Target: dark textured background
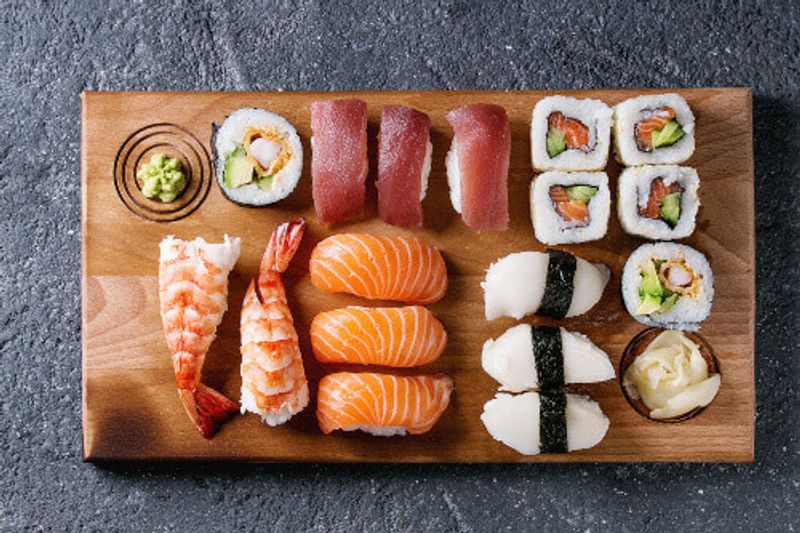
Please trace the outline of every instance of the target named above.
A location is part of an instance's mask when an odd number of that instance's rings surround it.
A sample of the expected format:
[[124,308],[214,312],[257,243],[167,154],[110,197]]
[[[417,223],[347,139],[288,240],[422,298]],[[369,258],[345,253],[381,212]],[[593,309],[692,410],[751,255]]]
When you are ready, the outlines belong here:
[[[2,395],[0,529],[16,530],[22,527],[209,531],[254,526],[272,529],[410,531],[423,529],[488,530],[793,530],[800,521],[798,439],[798,340],[800,237],[800,6],[798,2],[722,3],[708,1],[619,3],[606,0],[583,4],[551,1],[516,7],[451,1],[428,3],[334,3],[96,2],[47,3],[1,0],[0,7],[0,184],[2,290],[0,391]],[[753,86],[754,100],[758,265],[756,462],[751,465],[521,465],[517,466],[161,465],[103,468],[81,463],[79,261],[80,257],[79,112],[81,90],[176,90],[495,89],[718,86]]]

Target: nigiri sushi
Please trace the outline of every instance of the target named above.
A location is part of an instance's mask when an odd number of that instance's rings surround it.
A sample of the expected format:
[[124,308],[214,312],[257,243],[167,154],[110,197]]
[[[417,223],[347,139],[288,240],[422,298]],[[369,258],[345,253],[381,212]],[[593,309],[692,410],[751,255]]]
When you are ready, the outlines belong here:
[[598,404],[587,397],[559,392],[540,393],[536,392],[528,392],[518,395],[499,393],[485,404],[481,419],[491,436],[495,439],[524,455],[535,455],[541,453],[562,453],[591,448],[602,441],[610,425],[609,419],[604,415]]
[[428,432],[441,416],[448,405],[453,388],[453,381],[445,375],[399,376],[374,373],[357,373],[341,372],[324,376],[319,385],[317,417],[321,429],[326,435],[337,429],[345,431],[361,430],[376,436],[413,435]]
[[447,174],[452,204],[455,210],[462,215],[465,224],[472,229],[494,231],[507,229],[509,220],[507,181],[511,148],[509,120],[503,107],[489,104],[472,104],[448,112],[445,117],[454,129],[454,135],[450,150],[446,158]]
[[200,238],[189,242],[169,236],[160,242],[159,282],[160,311],[167,344],[171,354],[180,399],[193,424],[205,438],[211,438],[223,423],[235,415],[238,409],[236,404],[220,393],[200,383],[201,373],[206,354],[216,335],[216,331],[227,308],[228,276],[240,254],[240,239],[226,236],[223,243],[211,244]]
[[402,105],[387,105],[382,108],[379,140],[378,163],[378,178],[377,182],[379,215],[384,222],[403,227],[421,227],[423,223],[423,212],[421,204],[426,195],[429,175],[431,169],[432,147],[429,134],[430,118],[424,113]]
[[286,297],[281,277],[300,244],[305,224],[301,219],[279,225],[271,237],[261,262],[258,276],[251,282],[245,295],[241,316],[241,378],[241,413],[251,412],[260,415],[263,421],[271,426],[283,424],[306,407],[309,400],[309,392],[297,335]]
[[605,265],[591,263],[565,252],[553,249],[545,252],[526,252],[514,253],[502,258],[491,265],[481,286],[484,291],[486,320],[492,320],[506,315],[518,319],[533,313],[556,318],[577,316],[589,310],[599,301],[610,278],[610,270]]
[[558,328],[520,324],[509,329],[495,340],[490,339],[483,345],[482,364],[484,370],[501,384],[501,390],[517,392],[533,389],[546,389],[559,388],[568,383],[592,383],[605,381],[614,378],[615,372],[607,354],[596,346],[585,336],[579,333],[570,332],[563,328]]
[[318,314],[312,321],[310,332],[312,349],[318,361],[326,363],[347,363],[370,364],[397,367],[410,367],[424,365],[437,359],[445,348],[447,337],[444,327],[426,308],[418,306],[380,308],[349,307]]
[[353,233],[333,235],[320,242],[313,250],[309,266],[311,281],[315,287],[328,292],[344,292],[371,299],[395,300],[413,304],[430,304],[442,298],[447,288],[447,270],[440,252],[420,239],[413,237],[387,237]]
[[368,171],[367,148],[367,112],[366,103],[360,100],[330,100],[316,101],[311,105],[312,149],[312,191],[315,208],[319,219],[326,225],[331,225],[358,217],[363,213],[365,197],[365,181]]

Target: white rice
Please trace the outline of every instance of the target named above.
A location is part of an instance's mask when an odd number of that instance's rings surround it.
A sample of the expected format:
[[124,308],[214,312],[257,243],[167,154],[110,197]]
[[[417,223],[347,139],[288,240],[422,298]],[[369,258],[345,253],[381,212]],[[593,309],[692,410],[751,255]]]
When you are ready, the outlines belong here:
[[[619,162],[627,166],[632,166],[660,164],[679,164],[684,162],[692,156],[695,148],[695,118],[685,99],[677,94],[661,94],[659,95],[645,95],[629,99],[615,106],[613,123],[616,157]],[[667,106],[673,108],[677,114],[675,118],[686,134],[673,145],[655,149],[651,152],[640,151],[635,138],[635,126],[641,119],[640,112],[645,109],[654,109]]]
[[455,136],[452,141],[451,146],[446,157],[447,180],[449,185],[451,202],[455,211],[461,215],[462,210],[461,187],[461,173],[459,164],[459,160],[457,152],[457,141]]
[[[690,167],[668,166],[639,166],[625,169],[620,176],[618,184],[618,217],[623,228],[627,233],[644,237],[654,240],[671,240],[685,238],[693,233],[700,201],[698,196],[699,178],[696,170]],[[680,204],[680,216],[677,224],[673,229],[662,219],[653,219],[641,216],[639,210],[646,207],[650,193],[651,182],[659,177],[663,178],[664,184],[668,186],[676,182],[683,188]]]
[[420,201],[424,200],[427,194],[429,180],[432,164],[432,152],[433,148],[430,140],[428,140],[421,173]]
[[[301,141],[294,127],[283,117],[267,110],[252,108],[245,108],[234,111],[227,117],[216,133],[214,141],[217,158],[216,166],[218,183],[227,196],[234,202],[258,206],[271,204],[285,198],[295,189],[302,173],[303,150]],[[224,187],[223,174],[227,156],[243,143],[244,133],[250,127],[278,131],[284,134],[292,153],[291,157],[282,169],[274,175],[268,189],[262,189],[254,182],[234,188]]]
[[[610,144],[610,133],[613,110],[602,101],[590,99],[581,99],[563,96],[551,96],[540,100],[533,109],[531,124],[531,146],[532,164],[537,171],[558,170],[602,170],[607,162]],[[548,129],[548,116],[557,110],[567,117],[577,119],[589,128],[591,150],[586,152],[576,149],[568,149],[552,159],[548,154],[546,141]]]
[[[606,235],[610,210],[610,194],[607,174],[603,172],[561,172],[554,171],[541,174],[531,183],[530,200],[531,217],[536,237],[542,243],[553,245],[558,244],[587,242],[600,239]],[[576,185],[588,185],[597,187],[598,191],[588,204],[589,214],[589,225],[577,228],[574,223],[566,221],[559,215],[549,195],[550,187],[555,185],[569,186]]]
[[[650,244],[645,244],[636,249],[627,260],[623,270],[621,283],[623,299],[627,310],[632,317],[641,323],[651,326],[691,331],[697,331],[699,324],[709,316],[714,298],[714,284],[713,273],[706,257],[700,252],[686,245],[663,242]],[[680,296],[674,306],[665,312],[651,315],[637,315],[636,311],[640,303],[639,288],[641,281],[640,271],[649,259],[667,260],[672,259],[678,260],[683,259],[699,278],[699,290],[695,296]]]
[[296,404],[289,402],[284,404],[279,411],[263,411],[259,409],[255,398],[250,387],[241,387],[241,406],[240,410],[242,414],[249,412],[257,414],[261,417],[262,421],[272,427],[284,424],[296,414],[300,412],[308,405],[309,399],[309,390],[306,382],[298,391],[299,398]]

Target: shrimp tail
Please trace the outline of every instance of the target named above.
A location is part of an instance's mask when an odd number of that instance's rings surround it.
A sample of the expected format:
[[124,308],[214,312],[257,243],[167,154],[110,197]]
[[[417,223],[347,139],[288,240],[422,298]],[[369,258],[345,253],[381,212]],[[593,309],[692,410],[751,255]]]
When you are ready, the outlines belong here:
[[303,219],[298,219],[279,225],[274,231],[269,242],[261,263],[260,268],[261,272],[272,270],[279,273],[284,272],[297,250],[304,232],[305,224]]
[[233,417],[239,410],[236,404],[220,393],[202,384],[198,384],[192,389],[179,389],[179,395],[186,411],[195,426],[205,438],[209,439],[213,437],[224,423]]

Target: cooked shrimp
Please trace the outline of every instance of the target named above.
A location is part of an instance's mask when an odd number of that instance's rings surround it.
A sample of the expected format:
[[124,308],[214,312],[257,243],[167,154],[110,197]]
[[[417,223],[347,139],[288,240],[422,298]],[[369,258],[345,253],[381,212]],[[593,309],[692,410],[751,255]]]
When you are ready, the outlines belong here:
[[185,241],[168,236],[160,243],[159,288],[161,317],[168,347],[171,353],[180,398],[191,420],[204,437],[211,438],[223,423],[237,412],[237,405],[220,393],[200,383],[201,373],[206,354],[216,335],[216,330],[227,307],[228,275],[238,259],[240,248],[240,239],[226,236],[224,243],[210,244],[200,238],[190,241]]
[[296,220],[279,225],[272,235],[262,260],[257,278],[251,282],[244,299],[241,317],[242,388],[241,393],[241,411],[259,414],[264,422],[272,426],[283,424],[306,407],[309,399],[308,387],[297,337],[280,274],[284,272],[299,246],[305,226],[304,220]]

